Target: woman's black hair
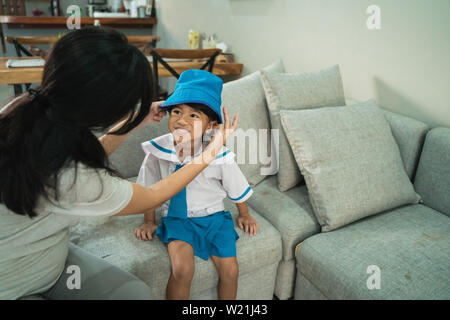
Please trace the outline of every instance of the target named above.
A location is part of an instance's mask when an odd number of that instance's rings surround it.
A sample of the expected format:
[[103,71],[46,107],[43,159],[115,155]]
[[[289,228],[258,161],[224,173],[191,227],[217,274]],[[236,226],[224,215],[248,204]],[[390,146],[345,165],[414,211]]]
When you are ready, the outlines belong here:
[[122,119],[126,119],[122,127],[110,134],[125,134],[137,126],[148,115],[153,97],[153,85],[151,69],[147,58],[134,46],[129,44],[126,37],[121,33],[112,29],[95,27],[72,31],[61,38],[51,49],[44,67],[42,82],[36,91],[25,94],[12,103],[0,116],[0,202],[13,212],[21,215],[36,216],[35,207],[40,196],[50,199],[50,192],[58,199],[57,180],[60,170],[68,165],[81,163],[91,168],[107,170],[111,175],[119,175],[109,164],[106,153],[93,131],[104,131]]

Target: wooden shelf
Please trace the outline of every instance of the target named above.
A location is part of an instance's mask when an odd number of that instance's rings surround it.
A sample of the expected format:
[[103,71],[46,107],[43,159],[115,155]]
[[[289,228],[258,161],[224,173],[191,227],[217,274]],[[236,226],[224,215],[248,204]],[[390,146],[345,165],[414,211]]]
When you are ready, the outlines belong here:
[[[64,17],[42,16],[38,17],[22,16],[0,16],[0,23],[7,24],[9,28],[26,28],[61,27],[66,27],[66,22],[69,17]],[[93,25],[95,20],[99,20],[101,25],[116,27],[153,28],[151,27],[158,22],[156,18],[101,18],[81,17],[81,26],[89,25]]]

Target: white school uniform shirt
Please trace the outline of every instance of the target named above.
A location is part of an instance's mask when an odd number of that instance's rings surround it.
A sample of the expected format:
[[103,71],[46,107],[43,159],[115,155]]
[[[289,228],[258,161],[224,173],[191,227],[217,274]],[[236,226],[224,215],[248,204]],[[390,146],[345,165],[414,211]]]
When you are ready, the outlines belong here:
[[[186,186],[186,196],[188,213],[188,217],[196,217],[210,215],[216,212],[224,210],[223,200],[227,197],[233,202],[238,203],[246,201],[253,193],[251,187],[235,161],[235,154],[225,147],[223,147],[214,161],[207,167],[192,181]],[[181,163],[174,148],[174,142],[172,134],[170,133],[142,143],[142,147],[146,155],[139,172],[137,183],[147,187],[159,181],[174,172],[177,164],[183,165],[191,161],[193,157],[187,156]],[[168,211],[170,200],[167,200],[161,207],[164,216],[166,216]],[[202,149],[200,146],[200,149],[194,157],[201,153]]]

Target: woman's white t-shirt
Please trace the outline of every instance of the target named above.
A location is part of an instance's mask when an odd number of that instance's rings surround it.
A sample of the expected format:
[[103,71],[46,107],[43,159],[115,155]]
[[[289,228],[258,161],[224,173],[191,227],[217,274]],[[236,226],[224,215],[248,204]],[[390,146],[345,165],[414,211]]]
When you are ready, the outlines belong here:
[[26,295],[44,292],[54,285],[63,271],[68,251],[69,235],[69,227],[77,223],[80,217],[113,215],[125,208],[131,199],[133,192],[131,182],[110,175],[104,170],[95,170],[82,165],[78,165],[77,171],[73,165],[61,171],[58,181],[58,202],[55,204],[43,198],[39,200],[36,209],[38,216],[33,218],[12,212],[0,203],[0,299],[16,299]]

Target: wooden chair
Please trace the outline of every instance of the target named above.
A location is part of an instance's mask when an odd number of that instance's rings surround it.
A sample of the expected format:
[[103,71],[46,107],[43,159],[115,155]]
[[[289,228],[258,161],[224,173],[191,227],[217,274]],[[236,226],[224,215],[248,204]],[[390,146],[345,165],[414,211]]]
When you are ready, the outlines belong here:
[[[47,51],[38,48],[32,45],[52,45],[58,40],[58,36],[21,36],[19,37],[6,37],[7,42],[13,44],[15,47],[17,56],[21,58],[22,53],[28,56],[39,56],[45,58]],[[156,36],[148,35],[149,36],[143,35],[145,36],[127,36],[128,42],[139,47],[145,54],[147,50],[149,56],[151,49],[156,47],[156,43],[160,41],[160,37]],[[22,45],[30,45],[28,49],[27,49]]]
[[160,64],[171,73],[177,79],[181,76],[163,59],[203,59],[206,61],[200,69],[202,70],[206,69],[210,72],[212,72],[216,57],[221,53],[222,53],[222,49],[202,49],[194,50],[190,49],[186,50],[157,48],[151,49],[151,54],[153,61],[153,70],[155,87],[155,91],[158,92],[158,100],[165,100],[168,96],[168,92],[164,89],[159,86],[158,63],[162,63]]
[[[13,44],[15,48],[17,57],[22,57],[22,53],[28,56],[36,56],[45,59],[48,52],[32,45],[43,44],[51,45],[59,39],[55,36],[41,36],[43,37],[35,36],[31,36],[13,37],[7,36],[6,38],[7,42]],[[16,95],[22,94],[22,85],[17,85],[17,83],[14,87],[14,91]],[[25,83],[25,90],[28,90],[31,85],[30,83]],[[27,49],[22,45],[30,44],[29,48]]]
[[156,48],[156,43],[160,41],[160,37],[158,36],[148,35],[144,35],[142,36],[127,36],[128,42],[135,45],[146,55],[150,55],[153,48]]
[[[57,41],[58,37],[54,36],[22,36],[18,37],[8,36],[6,38],[7,42],[14,45],[16,51],[16,55],[21,58],[23,53],[27,56],[39,56],[45,59],[47,51],[34,46],[35,45],[51,45]],[[24,45],[30,45],[28,49],[25,48]]]
[[[6,37],[7,42],[14,45],[16,52],[17,57],[22,57],[24,53],[27,56],[37,56],[45,59],[47,55],[48,51],[39,48],[34,45],[48,45],[50,46],[57,42],[59,38],[58,36],[11,36]],[[148,35],[142,36],[127,36],[128,41],[129,43],[137,46],[144,53],[150,54],[150,50],[156,47],[156,43],[160,41],[160,37],[156,36]],[[16,94],[16,95],[22,93],[21,85],[15,85],[14,89]],[[25,84],[27,90],[31,84]],[[25,45],[29,45],[28,49],[23,46]]]

